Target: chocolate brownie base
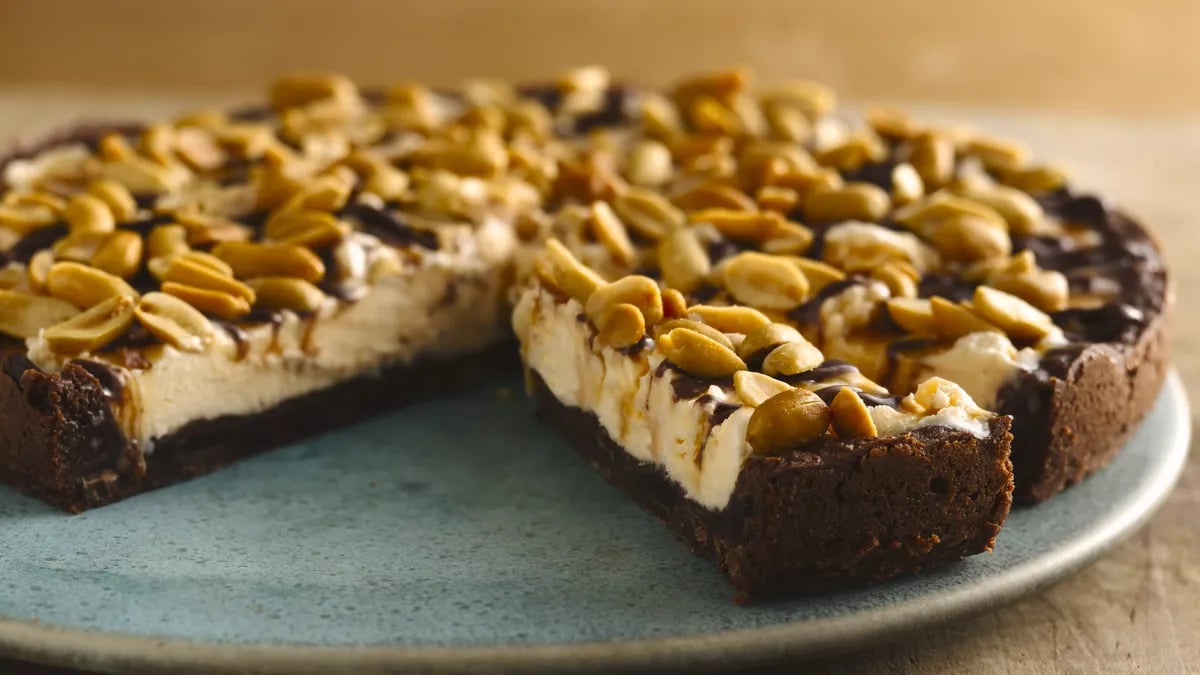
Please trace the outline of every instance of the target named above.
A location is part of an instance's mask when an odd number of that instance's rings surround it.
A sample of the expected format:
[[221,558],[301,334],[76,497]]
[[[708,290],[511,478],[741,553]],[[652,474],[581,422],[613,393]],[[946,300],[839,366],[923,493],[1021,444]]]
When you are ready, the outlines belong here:
[[0,481],[68,511],[79,512],[211,472],[235,461],[361,419],[405,403],[420,401],[516,368],[516,350],[507,342],[477,354],[448,361],[430,361],[398,366],[290,400],[260,413],[195,421],[155,442],[152,452],[145,456],[130,442],[112,416],[108,397],[114,394],[101,369],[74,362],[53,375],[36,369],[21,355],[8,356],[4,364],[5,376],[0,376]]
[[1012,455],[1017,486],[1016,497],[1020,502],[1035,503],[1046,500],[1108,464],[1117,454],[1156,401],[1168,369],[1168,336],[1166,316],[1159,316],[1139,337],[1134,345],[1105,343],[1089,345],[1059,364],[1047,364],[1042,371],[1022,374],[1001,396],[1000,410],[1015,417]]
[[558,430],[602,476],[663,521],[695,552],[714,561],[745,600],[823,591],[880,581],[990,550],[1011,506],[1013,485],[1008,418],[997,418],[987,439],[936,426],[891,438],[840,440],[829,437],[783,456],[751,456],[743,466],[728,506],[717,512],[689,499],[661,468],[635,459],[610,437],[592,414],[560,403],[534,373],[534,382],[542,418]]
[[1059,204],[1048,204],[1048,210],[1091,225],[1104,235],[1106,244],[1095,253],[1083,254],[1034,241],[1026,242],[1047,266],[1064,270],[1074,286],[1086,287],[1096,269],[1115,275],[1121,289],[1116,300],[1094,309],[1070,309],[1055,315],[1055,320],[1066,329],[1072,345],[1046,353],[1036,371],[1021,374],[1000,391],[997,410],[1014,417],[1012,457],[1018,502],[1042,502],[1111,462],[1154,404],[1165,379],[1169,356],[1169,316],[1172,294],[1159,243],[1135,220],[1095,198],[1063,195]]

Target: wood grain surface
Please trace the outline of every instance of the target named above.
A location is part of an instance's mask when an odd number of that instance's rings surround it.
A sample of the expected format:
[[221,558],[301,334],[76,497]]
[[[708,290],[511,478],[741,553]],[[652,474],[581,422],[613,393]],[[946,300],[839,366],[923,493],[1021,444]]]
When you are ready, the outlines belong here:
[[[848,673],[1142,673],[1153,674],[1200,673],[1200,454],[1193,452],[1184,476],[1162,511],[1135,537],[1083,572],[1041,593],[968,620],[911,635],[897,643],[846,656],[805,664],[802,672],[837,674]],[[970,120],[985,129],[1029,140],[1041,156],[1065,162],[1083,185],[1103,191],[1140,216],[1161,234],[1180,298],[1174,329],[1174,359],[1193,400],[1200,400],[1200,317],[1190,296],[1200,285],[1200,119],[1119,119],[1059,114],[1026,114],[920,106],[917,110],[927,117]],[[85,109],[90,116],[139,117],[175,111],[190,104],[223,102],[237,96],[150,96],[137,91],[92,91],[8,86],[0,89],[0,134],[8,136],[78,117]],[[0,673],[62,675],[72,672],[0,660]],[[795,665],[755,673],[796,672]]]
[[1189,0],[1011,0],[984,2],[953,0],[105,0],[1,0],[0,5],[0,82],[223,87],[249,85],[294,69],[338,69],[370,83],[414,77],[450,85],[467,76],[544,77],[568,65],[607,64],[619,75],[657,84],[686,72],[745,62],[768,77],[807,76],[824,79],[852,98],[865,96],[1064,109],[1185,114],[1200,107],[1199,1]]

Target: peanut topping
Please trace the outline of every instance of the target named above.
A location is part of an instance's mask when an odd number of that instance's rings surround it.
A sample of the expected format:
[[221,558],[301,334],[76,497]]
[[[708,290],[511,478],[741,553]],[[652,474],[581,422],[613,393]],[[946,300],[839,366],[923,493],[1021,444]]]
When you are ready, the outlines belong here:
[[679,208],[691,211],[696,211],[706,209],[722,209],[738,211],[753,211],[757,208],[753,199],[737,189],[720,183],[705,182],[674,196],[672,200]]
[[932,242],[939,252],[951,259],[967,262],[1006,257],[1011,253],[1011,240],[1004,230],[995,226],[991,221],[971,215],[960,214],[948,218],[937,225],[932,234]]
[[74,262],[60,262],[54,264],[47,273],[46,282],[47,292],[52,296],[71,303],[81,309],[88,309],[116,296],[136,298],[137,292],[122,279],[98,269]]
[[54,264],[55,260],[53,253],[48,250],[40,250],[31,257],[26,268],[26,279],[31,290],[37,293],[45,292],[46,283],[50,270]]
[[181,256],[170,262],[163,282],[171,282],[226,294],[243,300],[248,304],[252,304],[255,299],[254,291],[231,276],[198,261],[194,258]]
[[661,335],[656,343],[658,348],[670,362],[685,372],[701,378],[716,378],[727,377],[740,370],[745,370],[746,366],[732,349],[696,331],[686,328],[676,328],[668,333]]
[[41,333],[47,344],[53,351],[63,354],[76,354],[95,350],[111,342],[127,330],[133,319],[134,300],[127,296],[113,296],[95,305],[86,311],[55,325],[47,328]]
[[793,256],[786,258],[801,271],[809,282],[811,291],[815,293],[832,283],[844,280],[846,275],[835,267],[813,259]]
[[937,332],[937,325],[935,321],[931,300],[906,297],[888,299],[886,305],[889,316],[896,324],[909,333],[913,334],[930,335]]
[[916,298],[918,289],[917,285],[921,277],[920,273],[909,263],[902,261],[888,261],[871,272],[872,277],[882,282],[888,287],[890,294],[893,298]]
[[1042,311],[1048,313],[1060,311],[1067,308],[1069,297],[1069,283],[1065,275],[1055,270],[1030,269],[1026,271],[1002,270],[987,277],[987,283],[998,290],[1020,297]]
[[974,332],[985,331],[1003,332],[994,324],[969,307],[936,296],[930,299],[930,310],[932,314],[933,324],[937,333],[945,337],[955,339]]
[[225,292],[197,287],[175,282],[167,281],[162,284],[162,292],[172,295],[184,301],[204,313],[226,320],[237,320],[250,312],[251,304],[245,297],[237,296]]
[[619,217],[637,233],[652,240],[661,239],[686,223],[686,214],[661,195],[651,191],[638,188],[630,188],[617,195],[612,204],[613,209]]
[[876,186],[868,183],[851,183],[839,188],[815,190],[806,198],[804,210],[808,219],[821,222],[836,222],[852,220],[866,221],[870,222],[882,220],[890,210],[891,204],[888,194]]
[[655,335],[661,335],[667,333],[676,328],[687,328],[702,334],[727,347],[734,350],[734,346],[729,336],[713,327],[701,322],[692,319],[682,318],[665,321],[654,327]]
[[1043,209],[1031,196],[1019,190],[1002,185],[996,185],[985,188],[967,187],[958,188],[957,192],[964,197],[989,207],[1001,215],[1007,223],[1009,230],[1016,234],[1031,234],[1044,219]]
[[1002,169],[1019,167],[1024,163],[1029,151],[1024,145],[1011,140],[981,137],[969,139],[964,149],[966,153],[977,157],[990,169]]
[[723,268],[724,285],[729,292],[738,302],[760,308],[782,310],[792,309],[802,303],[809,289],[807,280],[797,267],[783,258],[755,252],[745,252],[733,257]]
[[736,333],[747,334],[764,325],[771,323],[770,319],[763,313],[752,308],[736,306],[727,307],[704,305],[694,305],[688,308],[688,315],[697,318],[701,321],[725,333]]
[[743,403],[750,407],[757,407],[767,400],[776,395],[794,389],[791,385],[764,374],[748,370],[744,370],[734,373],[733,378],[734,389]]
[[177,255],[190,250],[187,241],[187,230],[184,226],[175,224],[156,226],[149,234],[146,241],[146,247],[148,254],[151,258]]
[[867,407],[858,393],[850,387],[842,387],[835,396],[830,406],[835,431],[842,437],[849,438],[869,438],[878,436],[878,431]]
[[214,247],[212,253],[228,265],[233,275],[240,278],[270,277],[274,276],[291,277],[314,283],[320,281],[325,276],[325,267],[320,258],[306,248],[292,244],[259,244],[247,242],[225,242]]
[[985,319],[998,326],[1010,335],[1019,338],[1039,339],[1051,333],[1055,329],[1051,318],[1035,307],[1018,297],[987,286],[978,286],[973,297],[973,306],[976,312]]
[[617,262],[624,265],[631,263],[634,259],[636,254],[624,225],[608,203],[599,201],[592,204],[590,222],[595,236],[606,247]]
[[645,335],[645,319],[640,309],[634,305],[622,303],[614,306],[605,315],[598,336],[601,343],[607,346],[621,348],[630,346],[640,341]]
[[91,264],[99,269],[124,279],[129,279],[137,272],[141,265],[143,246],[143,240],[136,232],[125,230],[112,233],[96,250],[91,259]]
[[[498,263],[520,242],[513,267],[558,299],[578,301],[603,348],[631,348],[648,335],[677,368],[703,378],[733,377],[737,396],[755,410],[754,451],[774,453],[825,432],[831,420],[839,437],[870,437],[878,432],[857,388],[876,393],[866,376],[908,384],[922,373],[887,356],[898,332],[945,342],[976,331],[998,331],[1045,348],[1057,334],[1050,313],[1112,301],[1106,290],[1073,293],[1065,273],[1039,267],[1021,237],[1062,235],[1076,251],[1107,243],[1093,225],[1068,217],[1057,195],[1030,196],[1062,188],[1066,178],[1053,167],[1029,164],[1021,145],[923,125],[898,110],[872,110],[864,128],[830,115],[835,96],[824,86],[800,80],[755,92],[750,69],[736,68],[692,78],[665,94],[614,88],[605,69],[587,66],[560,75],[543,96],[505,83],[476,81],[454,96],[412,82],[390,87],[384,100],[363,96],[344,75],[286,77],[271,89],[271,109],[253,120],[206,112],[103,135],[98,144],[55,148],[6,165],[0,209],[0,278],[0,333],[25,339],[47,330],[61,353],[107,345],[135,320],[161,343],[182,350],[205,350],[215,335],[211,316],[235,322],[255,310],[288,310],[323,321],[382,279],[483,260]],[[829,409],[780,381],[838,359],[850,360],[862,373],[801,387],[847,385]],[[918,295],[957,284],[978,289],[970,303]],[[544,249],[530,261],[524,253],[544,240]]]
[[665,319],[679,319],[685,317],[687,313],[687,301],[681,292],[673,288],[664,288],[661,293],[662,297],[663,309]]
[[143,296],[134,308],[133,313],[141,324],[150,332],[167,344],[184,351],[201,351],[205,349],[215,334],[215,329],[205,316],[186,302],[166,293],[152,292]]
[[779,323],[769,323],[761,326],[748,333],[737,350],[740,357],[749,364],[757,364],[761,362],[768,352],[785,343],[792,342],[804,342],[805,340],[798,330],[787,324]]
[[91,194],[81,193],[71,198],[64,211],[63,215],[69,226],[72,233],[90,232],[95,233],[104,233],[113,231],[115,227],[115,218],[105,201]]
[[324,304],[326,297],[320,289],[302,278],[289,277],[261,277],[247,280],[246,286],[254,292],[254,306],[275,310],[288,310],[303,314],[315,312]]
[[777,454],[797,447],[825,434],[829,427],[831,418],[829,409],[817,394],[801,389],[792,389],[775,395],[759,404],[749,420],[747,428],[747,440],[752,450],[757,454]]
[[685,292],[691,292],[700,287],[711,270],[711,265],[707,252],[693,229],[679,229],[670,234],[658,246],[658,264],[667,285]]
[[899,163],[893,169],[891,175],[893,186],[891,196],[893,203],[899,206],[911,203],[919,199],[924,195],[925,187],[921,176],[911,164],[905,163]]
[[1061,170],[1050,166],[1032,166],[1028,167],[1003,167],[998,169],[997,174],[999,180],[1006,185],[1030,193],[1040,193],[1051,192],[1060,188],[1066,184],[1066,176]]
[[639,142],[632,147],[628,156],[625,169],[625,174],[631,183],[642,186],[658,186],[667,182],[671,177],[673,170],[671,153],[666,145],[658,141],[647,139]]
[[596,290],[605,283],[595,272],[580,263],[561,242],[552,238],[546,242],[546,247],[540,259],[546,261],[546,268],[551,276],[547,279],[543,277],[543,281],[556,288],[582,304],[586,303]]
[[111,180],[97,180],[88,187],[88,192],[102,201],[117,221],[122,222],[132,219],[137,211],[137,205],[128,188],[121,184]]
[[756,213],[726,209],[714,208],[693,212],[690,216],[690,220],[695,223],[709,223],[722,234],[731,239],[761,242],[770,239],[780,233],[784,221],[778,214],[770,212]]
[[769,375],[795,375],[812,370],[824,362],[825,358],[822,352],[805,339],[801,338],[783,344],[771,350],[762,361],[762,371]]
[[605,316],[619,304],[629,304],[638,308],[643,315],[645,326],[652,326],[660,322],[663,317],[662,295],[658,285],[654,280],[644,276],[630,275],[596,289],[587,300],[584,313],[598,326],[603,326]]
[[78,309],[71,303],[51,297],[29,294],[8,290],[0,290],[0,333],[21,339],[36,337],[41,330],[67,320],[79,313]]
[[955,150],[953,142],[949,139],[931,132],[924,132],[911,141],[909,161],[921,179],[924,186],[927,190],[937,189],[945,185],[952,179],[955,165]]

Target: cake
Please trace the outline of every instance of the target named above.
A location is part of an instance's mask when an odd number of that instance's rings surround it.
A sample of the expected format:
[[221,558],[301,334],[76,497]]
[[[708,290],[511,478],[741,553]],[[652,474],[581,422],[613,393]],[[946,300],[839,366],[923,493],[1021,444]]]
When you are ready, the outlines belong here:
[[216,469],[234,460],[515,365],[518,349],[544,418],[606,477],[717,564],[746,596],[761,597],[875,581],[990,549],[1013,500],[1046,500],[1109,461],[1153,403],[1165,372],[1169,286],[1157,244],[1137,222],[1099,198],[1075,191],[1060,170],[1032,161],[1025,146],[962,129],[925,125],[896,110],[871,110],[862,125],[835,113],[831,90],[803,80],[756,89],[746,68],[705,74],[663,91],[613,84],[603,69],[585,67],[544,85],[518,87],[479,79],[447,92],[412,83],[366,92],[341,76],[286,77],[271,89],[269,106],[230,111],[202,111],[150,124],[82,126],[15,149],[3,163],[0,209],[0,480],[76,513]]

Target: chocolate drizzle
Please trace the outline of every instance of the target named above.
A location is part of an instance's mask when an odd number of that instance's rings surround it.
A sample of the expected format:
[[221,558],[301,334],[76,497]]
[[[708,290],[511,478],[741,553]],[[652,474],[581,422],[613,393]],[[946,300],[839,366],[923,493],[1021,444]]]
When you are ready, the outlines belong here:
[[127,331],[104,347],[104,351],[115,351],[126,348],[138,350],[161,342],[143,326],[139,323],[135,322]]
[[839,294],[850,287],[865,283],[865,278],[858,276],[852,276],[829,284],[823,288],[810,299],[788,313],[788,318],[800,326],[815,326],[819,323],[820,309],[824,301]]
[[894,361],[900,354],[911,351],[918,351],[941,344],[943,340],[932,338],[913,338],[890,342],[887,347],[888,356],[890,361]]
[[964,280],[953,274],[937,273],[931,273],[926,275],[920,280],[918,288],[918,296],[923,297],[939,296],[954,301],[970,300],[977,284]]
[[792,375],[782,376],[778,378],[794,386],[805,383],[819,382],[836,377],[854,374],[859,372],[857,367],[845,361],[831,359],[825,361],[815,368],[808,371]]
[[18,352],[7,355],[3,360],[3,369],[5,374],[16,383],[20,385],[23,376],[25,372],[32,370],[40,372],[40,368],[34,363],[28,357],[24,352]]
[[[619,126],[628,122],[629,101],[634,93],[631,88],[621,85],[614,85],[605,92],[603,102],[598,109],[572,117],[563,118],[557,132],[567,135],[585,134],[598,128]],[[522,85],[517,89],[520,96],[536,100],[554,114],[560,113],[565,96],[559,88],[551,84]]]
[[[730,389],[733,384],[732,378],[703,379],[676,370],[676,375],[671,381],[673,392],[677,400],[687,400],[694,399],[706,393],[710,386],[715,386],[722,389]],[[661,372],[665,373],[664,365],[670,368],[665,361],[659,367]]]
[[617,351],[627,356],[633,357],[650,348],[652,341],[647,337],[643,337],[643,338],[631,345],[619,348]]
[[612,127],[620,126],[628,121],[627,104],[632,92],[626,87],[615,86],[609,88],[604,95],[604,101],[600,109],[580,115],[574,119],[573,127],[570,131],[576,134],[585,134],[597,128]]
[[884,406],[895,408],[899,405],[899,399],[894,396],[889,396],[877,395],[865,392],[860,389],[846,385],[834,385],[819,389],[814,392],[828,405],[831,405],[833,400],[843,388],[849,388],[856,392],[867,406],[873,407],[878,406]]
[[237,325],[226,321],[214,320],[213,323],[227,334],[235,344],[237,352],[237,358],[240,360],[245,358],[249,352],[249,335],[243,328]]
[[71,363],[76,364],[97,379],[106,398],[118,401],[123,399],[125,387],[123,375],[110,365],[98,361],[82,359],[75,359]]
[[709,427],[707,436],[711,434],[712,429],[722,423],[735,412],[742,407],[741,405],[722,401],[711,395],[706,393],[695,400],[701,407],[709,409]]
[[415,246],[436,251],[439,247],[436,231],[415,228],[403,221],[394,212],[359,202],[354,202],[347,205],[340,211],[339,215],[357,220],[365,231],[376,236],[383,241],[397,247]]
[[1085,340],[1105,342],[1121,342],[1128,343],[1134,341],[1147,323],[1147,314],[1136,307],[1122,303],[1111,303],[1089,309],[1069,309],[1054,313],[1052,317],[1056,325],[1062,328],[1068,337],[1074,340]]
[[882,162],[865,164],[853,171],[845,173],[844,178],[845,182],[866,182],[878,186],[890,194],[893,187],[892,174],[897,162],[887,160]]
[[31,231],[14,244],[7,252],[7,260],[23,263],[27,263],[33,255],[40,250],[50,248],[53,243],[67,234],[67,226],[62,223],[38,228]]

